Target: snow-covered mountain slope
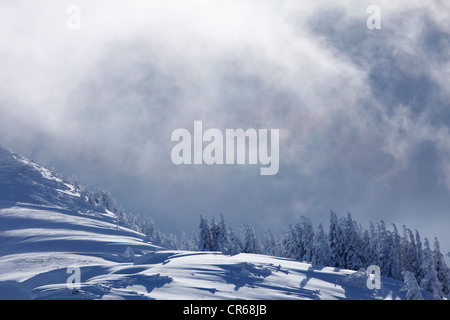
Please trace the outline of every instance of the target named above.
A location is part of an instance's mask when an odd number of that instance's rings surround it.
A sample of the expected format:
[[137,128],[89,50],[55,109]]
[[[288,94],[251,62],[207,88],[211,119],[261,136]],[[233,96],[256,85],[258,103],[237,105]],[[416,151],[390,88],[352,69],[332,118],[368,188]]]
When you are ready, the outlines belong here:
[[0,145],[0,200],[18,202],[56,206],[62,206],[73,207],[80,196],[76,192],[74,187],[65,183],[60,179],[56,177],[48,170],[23,157],[8,150]]
[[363,274],[352,271],[318,266],[270,256],[250,254],[225,255],[215,252],[169,251],[148,242],[144,235],[119,225],[115,214],[107,210],[100,212],[85,210],[79,205],[80,195],[76,188],[56,177],[49,171],[0,147],[0,299],[229,299],[405,299],[405,292],[400,290],[404,283],[382,277],[380,290],[372,290],[368,288]]

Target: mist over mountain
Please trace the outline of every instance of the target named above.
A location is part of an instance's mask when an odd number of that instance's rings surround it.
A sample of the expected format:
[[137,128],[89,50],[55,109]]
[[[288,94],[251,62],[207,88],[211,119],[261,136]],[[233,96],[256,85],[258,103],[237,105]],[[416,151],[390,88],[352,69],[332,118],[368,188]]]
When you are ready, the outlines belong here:
[[[0,1],[0,142],[8,148],[0,148],[0,199],[5,220],[3,238],[12,248],[5,249],[3,259],[18,250],[46,250],[65,250],[55,239],[71,237],[70,247],[85,253],[95,247],[95,258],[131,256],[146,256],[142,248],[125,249],[128,240],[115,232],[121,230],[141,244],[175,251],[206,252],[189,258],[210,257],[210,249],[233,258],[256,254],[291,262],[301,268],[316,265],[355,271],[363,280],[371,263],[379,267],[383,276],[409,285],[409,298],[420,298],[421,288],[437,297],[447,293],[446,264],[450,263],[449,211],[450,205],[450,47],[449,1],[442,0],[377,0],[269,1],[159,0],[33,1]],[[212,269],[224,276],[218,281],[233,282],[232,273],[252,274],[246,286],[270,273],[254,264]],[[248,143],[233,146],[226,133],[249,133]],[[100,230],[86,229],[76,221],[103,225]],[[116,235],[121,239],[117,249],[105,250]],[[168,278],[151,278],[165,289]],[[146,296],[163,289],[147,285]],[[163,260],[157,251],[162,266],[170,266],[176,259]],[[23,265],[18,256],[11,256],[12,265]],[[61,222],[47,226],[46,215]],[[96,297],[102,297],[100,283],[95,283]]]

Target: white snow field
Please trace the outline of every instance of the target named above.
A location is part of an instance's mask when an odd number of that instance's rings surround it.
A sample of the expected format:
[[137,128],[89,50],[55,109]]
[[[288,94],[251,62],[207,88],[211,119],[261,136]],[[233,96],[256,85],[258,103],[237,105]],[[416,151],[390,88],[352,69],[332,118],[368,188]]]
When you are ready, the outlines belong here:
[[367,288],[365,274],[353,271],[313,265],[276,257],[252,254],[225,255],[218,252],[200,252],[165,250],[148,242],[143,234],[118,225],[116,216],[110,211],[101,212],[79,209],[80,194],[75,187],[65,183],[47,170],[0,146],[0,299],[162,299],[166,300],[203,299],[302,299],[309,300],[326,299],[405,299],[405,292],[400,290],[404,283],[387,278],[381,277],[381,289],[375,290]]

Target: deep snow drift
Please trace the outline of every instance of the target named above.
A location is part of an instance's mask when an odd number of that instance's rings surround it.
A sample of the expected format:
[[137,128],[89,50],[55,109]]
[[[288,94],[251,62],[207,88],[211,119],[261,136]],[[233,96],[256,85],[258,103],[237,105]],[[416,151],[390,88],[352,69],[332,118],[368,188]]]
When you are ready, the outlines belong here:
[[49,171],[18,155],[14,154],[0,146],[0,299],[216,299],[405,299],[405,291],[401,290],[403,282],[381,277],[381,289],[371,290],[366,285],[367,275],[353,271],[317,266],[281,258],[252,254],[223,255],[217,252],[202,252],[166,250],[149,242],[144,235],[119,225],[117,216],[108,210],[96,211],[80,206],[80,193],[77,188],[64,182]]

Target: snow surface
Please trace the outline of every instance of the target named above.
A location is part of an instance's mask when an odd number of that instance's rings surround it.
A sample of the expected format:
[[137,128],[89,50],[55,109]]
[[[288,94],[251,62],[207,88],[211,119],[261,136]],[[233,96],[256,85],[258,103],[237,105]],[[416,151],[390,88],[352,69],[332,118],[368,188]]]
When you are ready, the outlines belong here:
[[[308,300],[327,299],[405,299],[405,292],[401,290],[402,282],[382,277],[381,290],[371,290],[366,287],[364,277],[354,271],[318,266],[277,257],[252,254],[225,255],[218,252],[200,252],[165,250],[148,242],[143,234],[117,225],[116,218],[112,212],[96,212],[80,210],[76,205],[79,194],[76,189],[53,176],[51,172],[5,149],[0,146],[0,299],[254,299],[303,299]],[[80,268],[80,279],[79,289],[71,288],[68,283],[72,267]]]
[[[363,287],[346,286],[346,278],[352,271],[317,266],[275,257],[251,254],[241,254],[229,256],[214,252],[167,251],[146,242],[144,236],[131,230],[116,226],[110,216],[76,213],[62,209],[32,205],[13,205],[7,202],[0,202],[0,298],[5,299],[16,297],[39,299],[395,299],[404,298],[403,292],[399,292],[402,282],[383,278],[382,290],[373,291]],[[68,287],[67,281],[71,273],[67,273],[67,267],[79,267],[81,278],[80,288],[75,292]]]

